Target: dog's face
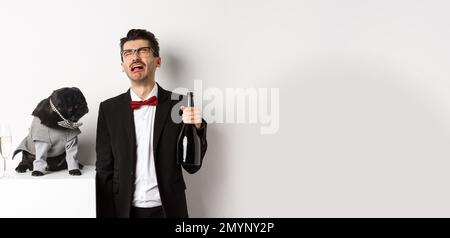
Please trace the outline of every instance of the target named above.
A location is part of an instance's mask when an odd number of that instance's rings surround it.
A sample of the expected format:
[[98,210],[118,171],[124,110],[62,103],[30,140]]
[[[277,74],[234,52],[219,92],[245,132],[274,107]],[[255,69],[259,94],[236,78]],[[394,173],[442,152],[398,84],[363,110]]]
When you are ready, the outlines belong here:
[[70,88],[66,87],[67,88],[62,88],[54,91],[50,97],[53,103],[59,112],[67,119],[73,122],[78,122],[88,111],[87,103],[83,94],[79,89],[74,87]]
[[87,103],[84,96],[80,90],[75,87],[71,88],[67,87],[61,88],[54,91],[53,92],[50,97],[43,100],[39,103],[31,115],[38,117],[41,121],[41,123],[49,127],[57,129],[66,129],[59,126],[58,122],[62,120],[57,113],[52,110],[49,101],[50,98],[57,110],[61,113],[64,118],[73,122],[77,122],[88,112],[88,108]]

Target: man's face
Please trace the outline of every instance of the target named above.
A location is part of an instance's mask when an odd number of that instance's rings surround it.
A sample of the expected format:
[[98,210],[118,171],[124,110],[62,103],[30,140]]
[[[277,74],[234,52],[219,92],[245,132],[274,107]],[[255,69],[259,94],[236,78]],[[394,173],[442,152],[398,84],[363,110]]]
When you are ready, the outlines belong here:
[[140,39],[138,40],[127,41],[124,45],[122,52],[127,52],[122,55],[123,59],[122,65],[122,69],[132,81],[143,81],[149,78],[149,76],[153,78],[157,67],[160,67],[161,61],[160,57],[154,57],[152,51],[148,52],[148,48],[144,47],[150,47],[149,41]]

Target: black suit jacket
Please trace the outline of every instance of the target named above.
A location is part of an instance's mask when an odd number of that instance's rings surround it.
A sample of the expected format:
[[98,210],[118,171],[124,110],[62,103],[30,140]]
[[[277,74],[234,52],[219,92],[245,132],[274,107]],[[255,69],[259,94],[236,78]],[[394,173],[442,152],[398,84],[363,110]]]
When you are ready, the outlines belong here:
[[[131,96],[129,90],[127,92],[105,101],[100,104],[98,118],[96,145],[97,158],[96,163],[96,179],[97,217],[129,217],[134,191],[136,160],[136,138],[133,112],[130,107]],[[180,106],[181,95],[172,96],[171,92],[164,90],[158,84],[158,103],[156,110],[154,125],[153,148],[156,176],[164,213],[166,217],[188,217],[185,193],[186,188],[182,173],[181,167],[176,161],[176,152],[177,138],[181,129],[181,123],[175,123],[172,119],[172,108]],[[196,130],[201,139],[202,162],[207,148],[206,133],[206,122],[203,121],[202,129]],[[200,169],[201,166],[182,166],[188,173],[195,173]],[[179,111],[175,111],[177,116]]]

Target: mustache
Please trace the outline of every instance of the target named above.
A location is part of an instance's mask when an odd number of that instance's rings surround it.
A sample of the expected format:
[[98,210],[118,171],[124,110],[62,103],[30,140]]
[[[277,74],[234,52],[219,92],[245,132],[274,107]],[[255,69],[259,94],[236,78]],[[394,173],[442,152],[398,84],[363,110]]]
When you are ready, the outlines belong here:
[[139,59],[135,59],[137,60],[133,60],[129,66],[131,67],[136,64],[140,64],[144,66],[146,66],[146,64],[142,61]]

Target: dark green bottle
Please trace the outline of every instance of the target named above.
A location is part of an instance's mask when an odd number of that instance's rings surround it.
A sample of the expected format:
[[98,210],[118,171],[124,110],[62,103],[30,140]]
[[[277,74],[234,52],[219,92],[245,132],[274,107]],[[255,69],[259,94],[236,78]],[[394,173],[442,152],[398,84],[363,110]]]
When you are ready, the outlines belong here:
[[[177,146],[177,160],[178,164],[187,165],[201,165],[201,141],[194,124],[186,124],[182,123],[182,128],[178,137]],[[194,107],[193,92],[188,92],[187,99],[187,107]]]

